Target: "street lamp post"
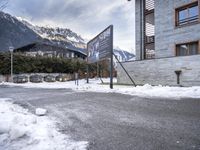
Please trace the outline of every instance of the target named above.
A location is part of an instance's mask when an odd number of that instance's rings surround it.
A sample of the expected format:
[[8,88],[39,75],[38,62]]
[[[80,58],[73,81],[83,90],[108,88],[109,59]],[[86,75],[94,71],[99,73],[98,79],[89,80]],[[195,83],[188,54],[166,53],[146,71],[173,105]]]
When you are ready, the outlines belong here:
[[11,75],[11,82],[13,82],[13,53],[14,47],[10,46],[9,49],[9,50],[11,54],[11,73],[10,71]]

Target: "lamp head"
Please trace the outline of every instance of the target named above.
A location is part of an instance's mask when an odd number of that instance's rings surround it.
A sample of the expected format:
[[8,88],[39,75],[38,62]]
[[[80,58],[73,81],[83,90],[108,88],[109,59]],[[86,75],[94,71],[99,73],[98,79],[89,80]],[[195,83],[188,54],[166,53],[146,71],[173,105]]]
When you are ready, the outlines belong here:
[[12,46],[10,46],[9,49],[10,52],[13,52],[14,51],[14,47]]

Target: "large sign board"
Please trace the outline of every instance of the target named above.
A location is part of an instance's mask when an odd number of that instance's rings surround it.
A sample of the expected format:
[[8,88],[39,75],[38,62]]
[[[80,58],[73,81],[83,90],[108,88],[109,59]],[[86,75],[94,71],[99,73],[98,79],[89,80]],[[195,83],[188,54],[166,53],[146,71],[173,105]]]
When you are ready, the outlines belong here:
[[93,63],[109,58],[111,58],[113,49],[113,26],[111,25],[93,39],[87,43],[87,53],[88,63]]

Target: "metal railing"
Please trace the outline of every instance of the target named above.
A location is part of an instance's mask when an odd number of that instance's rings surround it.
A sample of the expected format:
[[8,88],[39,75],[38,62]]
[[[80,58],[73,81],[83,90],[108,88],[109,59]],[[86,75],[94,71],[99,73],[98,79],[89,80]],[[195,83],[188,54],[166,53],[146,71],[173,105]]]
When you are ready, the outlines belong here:
[[199,16],[197,15],[195,16],[183,19],[177,21],[177,26],[185,25],[189,23],[198,22]]

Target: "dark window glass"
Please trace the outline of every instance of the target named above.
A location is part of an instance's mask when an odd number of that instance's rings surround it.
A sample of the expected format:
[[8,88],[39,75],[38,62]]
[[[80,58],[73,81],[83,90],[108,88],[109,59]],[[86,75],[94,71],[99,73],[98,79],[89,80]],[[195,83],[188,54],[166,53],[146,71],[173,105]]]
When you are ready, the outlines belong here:
[[180,45],[179,50],[180,56],[186,56],[187,54],[188,49],[187,45]]
[[177,45],[177,56],[181,56],[194,55],[198,54],[198,42],[193,42],[195,43],[191,43],[185,44]]
[[189,55],[193,55],[198,54],[198,43],[192,43],[194,44],[190,44],[189,47]]

